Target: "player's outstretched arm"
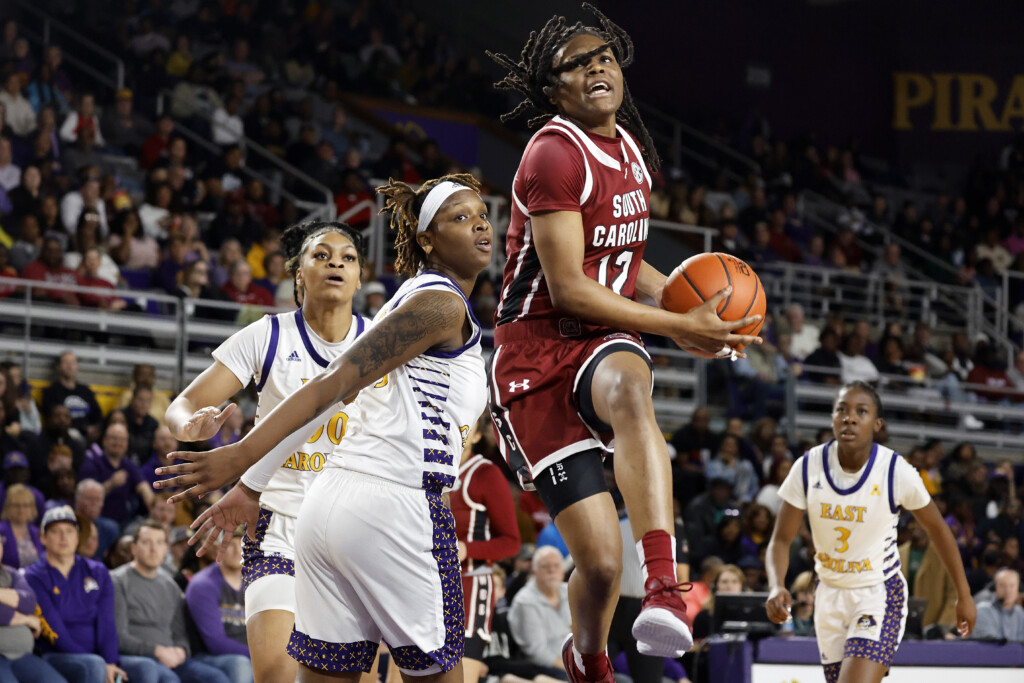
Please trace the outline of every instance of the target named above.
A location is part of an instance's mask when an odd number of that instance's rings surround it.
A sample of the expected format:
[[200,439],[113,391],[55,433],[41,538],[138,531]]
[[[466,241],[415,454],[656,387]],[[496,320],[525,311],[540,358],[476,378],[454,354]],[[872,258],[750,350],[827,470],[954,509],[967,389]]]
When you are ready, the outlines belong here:
[[769,619],[775,623],[780,624],[789,620],[792,598],[784,583],[788,572],[790,547],[803,519],[804,511],[784,501],[781,506],[766,554],[766,569],[770,593],[766,603],[766,611]]
[[974,630],[977,618],[977,610],[969,588],[958,547],[950,529],[941,515],[934,501],[930,501],[926,507],[910,511],[928,534],[931,542],[935,544],[940,557],[956,587],[957,595],[956,611],[957,619],[957,630],[964,639]]
[[215,361],[212,365],[192,381],[174,400],[168,408],[165,415],[167,425],[176,439],[185,442],[203,441],[213,437],[237,406],[230,404],[222,410],[218,407],[241,389],[242,385],[234,374],[221,361]]
[[204,453],[175,452],[170,457],[188,462],[157,469],[157,475],[175,475],[157,482],[159,488],[183,488],[172,500],[200,497],[233,481],[272,450],[283,453],[280,464],[288,457],[287,449],[274,449],[278,445],[295,438],[295,434],[310,426],[345,398],[350,398],[383,376],[433,347],[461,345],[466,311],[462,298],[453,292],[427,290],[413,296],[365,333],[341,356],[333,361],[327,370],[308,382],[278,405],[241,441]]
[[[704,304],[683,315],[637,303],[620,295],[587,276],[583,269],[585,246],[581,214],[572,210],[531,214],[531,224],[538,256],[554,305],[559,309],[590,323],[660,335],[712,353],[718,352],[725,345],[760,343],[760,338],[752,335],[736,335],[731,331],[755,323],[761,317],[752,316],[736,321],[722,321],[715,311],[718,304],[729,294],[724,290]],[[663,276],[651,266],[642,263],[637,287],[649,295],[658,294],[657,301],[664,286]]]

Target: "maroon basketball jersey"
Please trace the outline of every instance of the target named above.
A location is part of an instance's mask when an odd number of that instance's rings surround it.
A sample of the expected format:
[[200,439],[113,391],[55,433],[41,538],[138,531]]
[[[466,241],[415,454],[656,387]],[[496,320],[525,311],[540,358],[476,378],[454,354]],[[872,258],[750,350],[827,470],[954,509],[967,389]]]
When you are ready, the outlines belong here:
[[509,486],[500,468],[478,453],[460,466],[458,481],[450,496],[450,506],[455,522],[457,539],[467,544],[467,556],[462,565],[462,573],[479,573],[478,569],[490,567],[494,561],[512,557],[518,552],[520,543],[515,510]]
[[556,317],[560,315],[553,306],[533,240],[529,214],[544,211],[576,211],[581,214],[585,241],[583,268],[586,275],[623,296],[632,299],[649,229],[649,200],[651,180],[637,143],[621,126],[617,126],[618,137],[612,138],[585,131],[561,116],[556,116],[537,132],[528,144],[514,181],[512,213],[506,244],[507,262],[505,267],[497,321],[499,325],[517,320]]

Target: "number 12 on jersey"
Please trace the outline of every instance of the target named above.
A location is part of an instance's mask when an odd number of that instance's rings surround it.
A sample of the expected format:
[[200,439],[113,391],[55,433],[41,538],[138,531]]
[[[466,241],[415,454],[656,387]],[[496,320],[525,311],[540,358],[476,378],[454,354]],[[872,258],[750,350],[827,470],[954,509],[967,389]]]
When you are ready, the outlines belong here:
[[[615,254],[608,254],[601,258],[599,262],[599,267],[597,281],[603,286],[608,287],[617,294],[622,294],[622,290],[627,280],[630,266],[633,256],[633,250],[626,250]],[[614,256],[614,267],[620,270],[609,286],[609,276],[610,264]]]

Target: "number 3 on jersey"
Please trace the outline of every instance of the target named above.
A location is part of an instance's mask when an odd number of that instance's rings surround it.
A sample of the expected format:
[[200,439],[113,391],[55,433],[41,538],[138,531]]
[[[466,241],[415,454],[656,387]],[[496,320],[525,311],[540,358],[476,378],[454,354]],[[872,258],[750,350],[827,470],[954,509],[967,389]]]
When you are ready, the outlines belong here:
[[[608,287],[617,294],[622,294],[622,290],[626,283],[633,254],[633,250],[625,250],[615,254],[608,254],[601,258],[599,263],[598,282],[603,286]],[[614,267],[620,270],[609,286],[610,268],[610,264],[614,256]]]
[[851,533],[850,529],[842,527],[835,527],[835,531],[838,532],[838,543],[840,544],[835,547],[835,552],[840,553],[845,553],[849,547],[848,540]]

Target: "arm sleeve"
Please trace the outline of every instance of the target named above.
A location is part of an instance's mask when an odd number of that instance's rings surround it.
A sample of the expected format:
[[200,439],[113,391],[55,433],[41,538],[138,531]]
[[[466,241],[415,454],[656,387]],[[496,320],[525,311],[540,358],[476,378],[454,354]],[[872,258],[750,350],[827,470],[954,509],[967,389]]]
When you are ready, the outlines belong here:
[[897,459],[895,469],[893,487],[894,500],[896,504],[907,510],[918,510],[928,505],[931,498],[920,475],[915,468],[901,456],[894,455]]
[[186,590],[185,596],[189,611],[196,625],[206,649],[213,655],[234,654],[249,655],[248,647],[226,635],[219,607],[219,585],[213,572],[197,574],[190,582]]
[[482,500],[486,508],[491,532],[491,539],[486,541],[467,542],[467,554],[469,558],[489,561],[506,559],[515,556],[520,546],[520,537],[510,488],[504,477],[496,467],[485,466],[476,471],[471,481],[472,488],[482,493]]
[[213,358],[221,363],[231,371],[243,386],[247,386],[251,380],[256,379],[261,371],[268,342],[268,337],[270,316],[265,316],[258,321],[249,325],[235,333],[212,352]]
[[533,663],[540,666],[552,666],[560,654],[560,642],[548,642],[544,635],[548,631],[545,627],[545,618],[538,605],[514,601],[509,613],[509,622],[511,633],[526,657]]
[[99,653],[107,663],[115,664],[119,663],[119,651],[117,627],[114,618],[114,595],[113,584],[108,570],[98,563],[93,563],[97,569],[94,573],[100,586],[100,594],[98,603],[97,628],[97,640]]
[[587,171],[582,151],[571,141],[559,133],[551,133],[535,138],[523,159],[519,172],[522,176],[523,200],[531,214],[542,211],[580,211],[581,200],[586,186]]
[[175,601],[175,605],[173,619],[171,625],[171,632],[173,641],[175,646],[182,647],[185,651],[187,656],[191,656],[191,649],[186,626],[185,609],[185,599],[178,586],[169,579],[167,583],[169,584],[168,590],[173,590],[173,594]]
[[33,589],[38,598],[38,605],[41,618],[45,625],[42,638],[48,638],[53,648],[60,652],[75,654],[86,654],[90,652],[71,637],[69,632],[55,603],[51,599],[46,586],[33,575],[29,575],[27,579],[29,584]]
[[[114,620],[119,643],[118,650],[126,655],[143,656],[152,656],[155,650],[155,643],[149,643],[133,634],[128,614],[128,594],[127,577],[119,575],[117,579],[112,581],[112,591],[114,595]],[[99,620],[102,621],[102,614]]]
[[780,497],[789,504],[801,510],[806,510],[807,506],[807,499],[803,479],[803,467],[808,456],[806,453],[797,459],[778,492]]

